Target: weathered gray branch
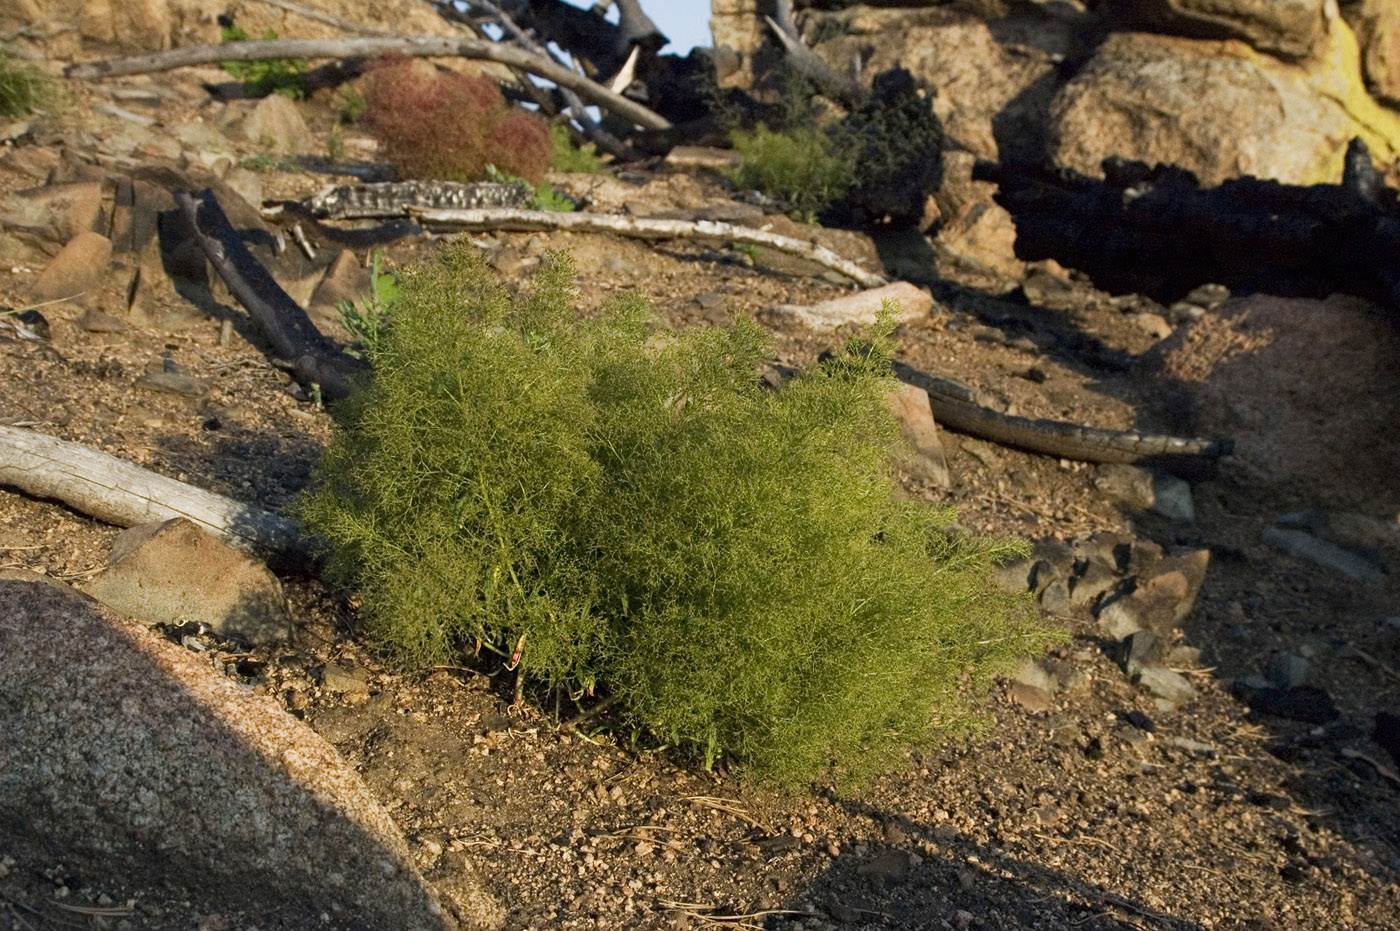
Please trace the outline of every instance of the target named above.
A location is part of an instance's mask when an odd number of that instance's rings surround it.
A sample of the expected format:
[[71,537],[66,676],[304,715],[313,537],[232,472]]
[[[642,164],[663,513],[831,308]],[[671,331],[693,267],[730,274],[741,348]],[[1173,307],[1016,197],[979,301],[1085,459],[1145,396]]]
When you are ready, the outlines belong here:
[[506,208],[459,209],[407,207],[405,212],[426,226],[448,229],[481,231],[486,230],[526,231],[559,230],[608,233],[640,239],[694,239],[735,242],[765,246],[804,258],[840,273],[866,287],[877,287],[887,283],[885,279],[817,244],[752,228],[712,221],[691,221],[629,217],[617,215],[588,213],[560,213]]
[[58,500],[79,511],[110,524],[126,527],[183,516],[228,542],[266,554],[293,556],[307,552],[307,544],[296,523],[278,515],[160,475],[96,449],[20,428],[0,426],[0,484],[10,485],[31,496]]
[[491,61],[519,68],[577,92],[581,97],[642,127],[655,130],[670,128],[671,124],[657,113],[545,58],[510,45],[477,39],[431,36],[309,40],[280,39],[201,45],[127,58],[73,64],[64,70],[67,78],[92,79],[156,72],[229,61],[252,61],[278,59],[315,59],[370,58],[393,54],[414,57],[458,57]]

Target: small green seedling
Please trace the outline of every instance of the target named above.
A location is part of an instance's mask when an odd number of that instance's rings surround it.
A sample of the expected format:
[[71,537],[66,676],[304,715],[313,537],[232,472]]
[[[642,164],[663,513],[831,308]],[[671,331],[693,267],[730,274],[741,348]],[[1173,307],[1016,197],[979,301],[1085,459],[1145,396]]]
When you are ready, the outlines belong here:
[[359,305],[349,300],[339,302],[336,306],[343,323],[356,339],[356,345],[349,350],[354,355],[362,358],[367,354],[371,357],[379,351],[385,334],[392,321],[391,308],[399,300],[401,292],[395,275],[381,270],[382,254],[376,251],[371,262],[371,291],[361,297]]

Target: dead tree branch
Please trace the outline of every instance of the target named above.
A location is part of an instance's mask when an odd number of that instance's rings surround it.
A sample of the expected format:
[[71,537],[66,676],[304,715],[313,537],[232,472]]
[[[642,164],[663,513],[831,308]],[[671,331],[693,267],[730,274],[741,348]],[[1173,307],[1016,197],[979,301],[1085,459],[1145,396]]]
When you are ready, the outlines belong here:
[[0,426],[0,484],[10,485],[31,496],[58,500],[85,514],[114,525],[126,527],[183,516],[230,543],[263,553],[293,556],[307,552],[307,544],[295,522],[259,508],[162,476],[96,449],[20,428]]
[[866,287],[877,287],[887,283],[885,279],[817,244],[760,230],[714,221],[691,221],[629,217],[617,215],[588,213],[560,213],[506,208],[457,209],[408,207],[405,212],[426,226],[454,230],[488,231],[492,230],[525,231],[561,230],[610,233],[621,236],[651,240],[670,239],[693,239],[736,242],[764,246],[801,257],[836,271]]
[[323,59],[370,58],[393,54],[414,57],[461,57],[513,66],[577,92],[581,97],[646,129],[667,129],[672,124],[655,112],[545,58],[506,44],[477,39],[430,36],[311,40],[264,40],[201,45],[127,58],[73,64],[65,70],[66,77],[91,80],[224,62],[281,59]]
[[307,387],[318,386],[324,397],[335,400],[348,396],[352,377],[363,368],[363,364],[342,352],[316,328],[304,311],[276,282],[248,251],[232,228],[212,192],[205,190],[198,201],[186,191],[176,192],[175,198],[188,234],[198,243],[209,262],[266,336],[276,357],[290,365],[298,381]]

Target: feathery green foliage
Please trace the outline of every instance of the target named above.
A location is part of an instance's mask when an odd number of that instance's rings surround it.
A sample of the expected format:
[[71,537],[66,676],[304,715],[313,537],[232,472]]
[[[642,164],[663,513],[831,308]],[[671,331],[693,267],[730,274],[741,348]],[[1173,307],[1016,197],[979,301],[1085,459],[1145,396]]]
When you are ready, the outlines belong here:
[[580,146],[575,144],[567,128],[563,125],[555,124],[550,127],[553,146],[553,159],[552,166],[555,170],[563,172],[596,174],[604,169],[605,163],[592,142]]
[[21,117],[37,110],[52,106],[58,99],[59,94],[54,80],[38,68],[5,51],[0,50],[0,117],[10,118]]
[[735,130],[731,132],[732,145],[740,158],[740,164],[729,176],[738,184],[785,200],[798,220],[812,221],[832,203],[845,195],[855,182],[857,166],[853,153],[839,135],[815,126],[795,127],[782,132],[775,132],[760,124],[752,130]]
[[981,683],[1048,639],[1025,601],[996,593],[989,567],[1016,547],[955,532],[951,512],[897,500],[888,456],[899,435],[885,400],[892,386],[883,349],[845,354],[774,392],[761,387],[755,370],[767,347],[756,325],[674,332],[659,329],[638,297],[622,299],[596,319],[579,321],[572,309],[573,268],[562,256],[547,261],[527,298],[510,301],[469,248],[446,249],[436,264],[403,274],[394,326],[371,353],[377,377],[338,411],[342,421],[302,512],[312,531],[330,542],[329,573],[358,590],[374,634],[409,664],[442,661],[479,643],[505,657],[520,649],[521,671],[552,689],[610,694],[629,721],[712,762],[724,758],[761,778],[796,784],[835,765],[857,777],[884,768],[936,728],[968,718],[967,682]]

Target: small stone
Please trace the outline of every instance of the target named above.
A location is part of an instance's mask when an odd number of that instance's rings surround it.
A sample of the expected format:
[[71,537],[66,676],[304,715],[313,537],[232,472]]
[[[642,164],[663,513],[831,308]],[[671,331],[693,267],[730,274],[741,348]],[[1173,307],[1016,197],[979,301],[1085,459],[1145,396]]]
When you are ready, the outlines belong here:
[[1052,694],[1056,687],[1056,683],[1054,679],[1041,663],[1033,659],[1025,659],[1009,677],[1015,682],[1034,687]]
[[1115,640],[1123,640],[1135,632],[1143,629],[1143,625],[1134,611],[1131,603],[1125,599],[1119,599],[1108,603],[1101,608],[1097,617],[1099,629],[1105,635]]
[[857,867],[857,874],[890,883],[896,883],[902,880],[907,874],[910,866],[908,854],[902,851],[888,851],[864,863]]
[[344,693],[366,693],[370,691],[370,673],[361,666],[343,666],[338,663],[326,663],[322,673],[322,686],[328,690]]
[[200,397],[209,390],[208,384],[198,378],[177,372],[160,371],[144,375],[136,380],[135,385],[142,388],[188,397]]
[[1166,318],[1170,324],[1177,326],[1189,323],[1199,319],[1205,314],[1206,310],[1200,306],[1183,300],[1172,305],[1167,309]]
[[951,488],[951,478],[927,391],[915,385],[902,384],[887,397],[887,403],[900,427],[901,432],[909,448],[909,453],[900,463],[914,476],[930,482],[940,488]]
[[1040,595],[1040,602],[1043,609],[1050,615],[1061,617],[1066,617],[1072,615],[1073,607],[1068,586],[1063,580],[1056,580],[1047,585]]
[[1050,693],[1042,688],[1017,681],[1012,683],[1010,690],[1010,695],[1013,701],[1029,712],[1039,714],[1048,713],[1054,709],[1054,700]]
[[1118,575],[1098,560],[1087,560],[1082,573],[1073,580],[1071,592],[1071,603],[1075,608],[1088,609],[1103,595],[1114,588],[1118,583],[1119,579]]
[[1136,669],[1146,666],[1160,664],[1164,654],[1164,647],[1160,639],[1149,630],[1139,630],[1130,634],[1119,643],[1116,650],[1120,666],[1131,676]]
[[1289,653],[1280,653],[1274,657],[1267,674],[1269,681],[1279,688],[1285,689],[1305,685],[1309,675],[1309,662],[1301,656]]
[[696,295],[694,298],[695,303],[703,309],[709,310],[718,307],[723,301],[723,296],[713,292],[705,292]]
[[954,914],[953,923],[955,928],[964,930],[970,928],[975,920],[975,916],[970,912],[959,908]]
[[1021,594],[1033,588],[1032,573],[1035,564],[1029,557],[995,567],[993,574],[993,581],[998,590],[1008,594]]
[[1182,479],[1171,475],[1154,475],[1152,479],[1152,500],[1150,510],[1171,520],[1187,523],[1195,522],[1194,503],[1190,484]]
[[121,319],[94,308],[89,308],[77,322],[78,327],[85,331],[95,333],[118,333],[129,329],[129,325]]
[[1195,694],[1195,689],[1183,676],[1165,667],[1148,665],[1138,668],[1132,678],[1134,683],[1144,688],[1153,695],[1175,706],[1190,700]]
[[1112,501],[1137,510],[1146,510],[1154,504],[1153,475],[1146,470],[1132,465],[1116,464],[1107,464],[1099,467],[1094,482],[1095,488]]

